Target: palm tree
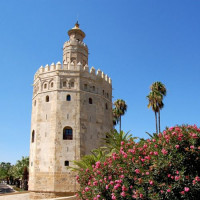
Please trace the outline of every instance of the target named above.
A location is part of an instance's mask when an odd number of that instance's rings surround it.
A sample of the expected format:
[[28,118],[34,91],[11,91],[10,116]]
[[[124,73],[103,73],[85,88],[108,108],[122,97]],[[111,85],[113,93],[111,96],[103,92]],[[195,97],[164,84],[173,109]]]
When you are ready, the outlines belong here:
[[124,115],[127,110],[127,105],[125,101],[121,99],[119,99],[115,101],[114,104],[115,108],[113,110],[114,115],[112,116],[115,117],[117,119],[116,122],[120,121],[119,122],[119,132],[121,132],[121,116]]
[[156,82],[154,82],[151,86],[151,90],[156,92],[159,93],[158,96],[161,96],[161,99],[159,99],[158,104],[159,109],[158,112],[158,118],[159,132],[161,131],[160,128],[160,111],[164,106],[164,104],[162,100],[164,96],[166,96],[167,91],[165,85],[162,83],[158,81]]
[[152,107],[153,112],[154,110],[155,115],[156,129],[156,133],[158,133],[157,117],[157,115],[158,111],[159,113],[159,109],[156,98],[157,98],[157,96],[155,92],[150,92],[150,93],[147,97],[149,101],[148,106],[148,108]]
[[105,149],[107,153],[118,152],[120,151],[121,143],[123,140],[126,143],[127,142],[131,139],[138,139],[135,137],[133,138],[131,134],[130,136],[129,132],[127,133],[126,133],[122,131],[118,133],[118,132],[116,129],[112,130],[111,131],[106,133],[106,138],[101,139],[104,141],[105,145]]
[[[155,114],[156,128],[156,133],[160,132],[160,110],[164,107],[163,98],[165,95],[166,97],[166,90],[165,85],[160,82],[157,81],[152,84],[150,88],[151,90],[150,94],[147,97],[149,101],[148,106],[148,108],[152,107],[152,111],[153,110]],[[158,113],[158,117],[157,115]],[[158,120],[158,124],[157,122]]]

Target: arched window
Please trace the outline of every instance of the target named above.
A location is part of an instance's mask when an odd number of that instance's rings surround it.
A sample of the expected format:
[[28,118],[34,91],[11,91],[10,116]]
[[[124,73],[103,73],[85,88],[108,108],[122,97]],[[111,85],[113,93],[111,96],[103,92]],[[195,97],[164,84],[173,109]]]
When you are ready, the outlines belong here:
[[45,90],[47,88],[47,84],[45,82],[44,87]]
[[49,102],[49,96],[47,94],[46,98],[46,102]]
[[108,109],[108,104],[106,102],[105,107],[107,111]]
[[51,81],[51,87],[55,86],[54,85],[53,81],[52,83]]
[[92,87],[93,91],[95,91],[95,86]]
[[69,95],[67,95],[66,99],[67,101],[71,101],[71,96]]
[[87,90],[87,84],[84,84],[84,90]]
[[63,82],[63,87],[66,87],[66,81]]
[[93,104],[92,98],[89,98],[89,104]]
[[67,126],[67,128],[66,126],[63,130],[63,140],[72,140],[73,138],[73,132],[72,128]]
[[35,137],[35,131],[33,129],[32,133],[31,138],[32,143],[34,143]]
[[74,86],[74,82],[71,82],[70,85],[73,89]]

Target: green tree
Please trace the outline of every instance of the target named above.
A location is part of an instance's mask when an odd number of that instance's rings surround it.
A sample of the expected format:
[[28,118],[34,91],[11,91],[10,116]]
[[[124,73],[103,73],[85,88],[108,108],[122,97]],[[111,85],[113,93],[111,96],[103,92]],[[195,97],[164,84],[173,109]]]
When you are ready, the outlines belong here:
[[9,176],[9,170],[12,166],[11,163],[7,162],[8,163],[4,162],[1,162],[0,165],[0,179],[4,179],[5,181],[5,178],[8,184]]
[[156,129],[156,133],[160,132],[160,110],[164,107],[163,98],[165,95],[166,97],[166,90],[165,85],[160,82],[157,81],[152,84],[150,88],[151,90],[148,96],[147,97],[149,102],[148,103],[148,108],[152,107],[153,112],[154,110],[155,115]]
[[115,101],[114,104],[115,108],[113,110],[113,116],[117,124],[119,121],[119,132],[121,132],[121,116],[124,115],[127,110],[127,105],[125,101],[121,99],[119,99]]
[[109,131],[111,132],[106,133],[106,138],[103,138],[103,140],[105,143],[105,147],[106,151],[108,154],[114,152],[119,152],[119,150],[120,152],[121,142],[128,142],[131,138],[134,139],[135,139],[137,138],[133,138],[129,133],[125,133],[124,131],[119,132],[115,129],[113,130]]
[[167,91],[165,85],[162,83],[158,81],[156,82],[154,82],[151,86],[151,90],[156,92],[157,94],[158,92],[158,96],[160,96],[158,99],[158,108],[159,106],[158,115],[158,120],[159,132],[161,132],[160,125],[160,111],[164,106],[163,100],[164,96],[166,96]]

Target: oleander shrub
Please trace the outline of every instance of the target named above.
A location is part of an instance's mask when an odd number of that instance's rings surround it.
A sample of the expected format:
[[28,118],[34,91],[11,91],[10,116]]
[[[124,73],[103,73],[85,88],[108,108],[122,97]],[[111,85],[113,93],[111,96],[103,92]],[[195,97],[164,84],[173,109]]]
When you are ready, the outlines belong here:
[[77,179],[80,185],[80,189],[77,194],[79,199],[88,200],[125,200],[134,199],[159,200],[163,199],[178,200],[182,199],[193,200],[200,200],[200,144],[200,129],[196,126],[182,125],[168,128],[162,133],[156,134],[150,139],[146,140],[142,139],[138,142],[135,142],[131,139],[127,142],[122,141],[120,151],[113,153],[103,161],[97,161],[91,168],[80,170]]

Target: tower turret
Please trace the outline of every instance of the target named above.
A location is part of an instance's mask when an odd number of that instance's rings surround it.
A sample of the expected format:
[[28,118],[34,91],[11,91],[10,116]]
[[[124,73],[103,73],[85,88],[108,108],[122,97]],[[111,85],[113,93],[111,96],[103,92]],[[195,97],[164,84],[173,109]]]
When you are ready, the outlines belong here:
[[68,41],[64,43],[63,50],[63,63],[72,63],[72,61],[75,65],[80,62],[81,63],[84,65],[88,64],[88,50],[87,46],[83,41],[84,37],[85,39],[85,34],[79,27],[79,25],[77,21],[75,25],[76,26],[68,31],[69,39]]

